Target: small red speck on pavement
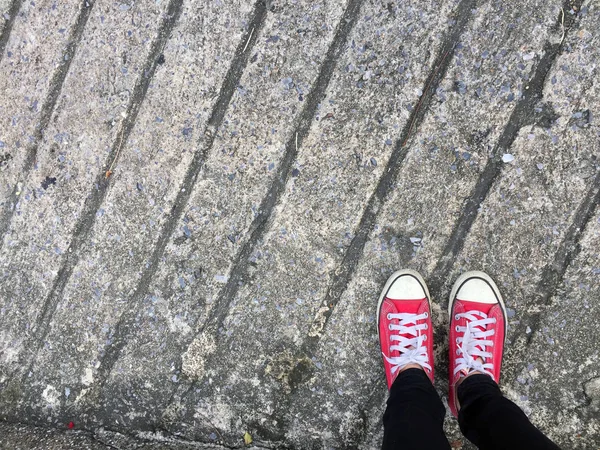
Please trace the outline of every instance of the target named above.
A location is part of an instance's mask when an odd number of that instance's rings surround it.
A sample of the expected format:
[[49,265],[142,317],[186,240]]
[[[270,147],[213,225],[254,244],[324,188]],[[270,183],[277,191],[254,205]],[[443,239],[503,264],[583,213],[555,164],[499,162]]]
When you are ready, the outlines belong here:
[[74,427],[74,422],[70,421],[72,422],[69,422],[67,426],[68,426],[68,429],[73,429]]

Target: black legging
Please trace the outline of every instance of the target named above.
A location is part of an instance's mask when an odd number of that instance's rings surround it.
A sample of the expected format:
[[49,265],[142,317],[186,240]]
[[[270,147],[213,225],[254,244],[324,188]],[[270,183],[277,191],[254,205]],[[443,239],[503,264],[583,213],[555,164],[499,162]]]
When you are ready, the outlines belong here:
[[[466,437],[481,450],[527,450],[550,449],[555,450],[559,448],[536,428],[517,405],[503,396],[498,386],[489,376],[476,374],[465,379],[458,387],[458,396],[461,407],[458,420],[461,430]],[[383,449],[407,450],[450,449],[449,443],[443,432],[443,423],[446,410],[424,370],[408,369],[398,375],[392,386],[383,419],[384,427]]]

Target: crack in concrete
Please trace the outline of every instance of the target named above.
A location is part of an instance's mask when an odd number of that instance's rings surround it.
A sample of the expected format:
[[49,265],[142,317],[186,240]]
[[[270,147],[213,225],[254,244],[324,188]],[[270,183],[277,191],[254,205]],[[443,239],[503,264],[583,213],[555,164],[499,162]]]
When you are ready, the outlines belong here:
[[[0,421],[1,424],[7,425],[13,427],[24,427],[31,429],[43,430],[50,433],[54,436],[68,437],[70,435],[75,436],[84,436],[91,440],[108,449],[123,450],[131,450],[139,448],[147,448],[148,444],[153,445],[168,445],[172,449],[224,449],[235,450],[249,447],[243,444],[237,445],[225,442],[213,443],[188,440],[180,438],[164,430],[157,433],[144,433],[141,435],[138,433],[126,433],[114,430],[110,428],[101,428],[89,429],[81,428],[72,430],[68,430],[46,426],[34,425],[24,422]],[[269,450],[277,448],[282,448],[281,443],[275,442],[254,441],[251,447],[260,450]]]

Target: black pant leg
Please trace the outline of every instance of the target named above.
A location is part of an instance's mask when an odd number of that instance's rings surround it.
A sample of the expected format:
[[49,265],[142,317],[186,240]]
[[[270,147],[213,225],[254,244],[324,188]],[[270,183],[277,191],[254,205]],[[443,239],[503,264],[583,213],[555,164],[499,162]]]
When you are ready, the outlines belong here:
[[383,418],[384,430],[383,449],[406,450],[449,450],[450,446],[443,432],[443,424],[445,413],[445,408],[431,382],[423,370],[417,369],[407,369],[399,374],[392,386],[385,413]]
[[459,417],[460,428],[464,435],[481,450],[503,450],[507,449],[516,450],[555,450],[560,449],[536,428],[517,405],[503,396],[498,386],[490,376],[477,374],[466,378],[459,386],[457,392],[460,406]]

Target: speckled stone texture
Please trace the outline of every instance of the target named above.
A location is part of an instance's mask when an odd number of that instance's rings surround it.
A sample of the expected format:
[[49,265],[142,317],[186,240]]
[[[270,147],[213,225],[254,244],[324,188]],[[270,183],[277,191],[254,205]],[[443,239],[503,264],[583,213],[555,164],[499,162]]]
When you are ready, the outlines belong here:
[[[254,3],[237,0],[0,0],[0,449],[377,448],[381,445],[386,389],[375,325],[376,300],[387,277],[400,267],[419,270],[430,284],[435,328],[436,389],[447,402],[447,299],[453,280],[465,270],[486,270],[498,283],[508,306],[509,327],[502,388],[563,449],[600,448],[600,250],[600,85],[600,4],[594,0],[401,0],[258,0]],[[449,413],[445,425],[452,447],[470,449]]]

